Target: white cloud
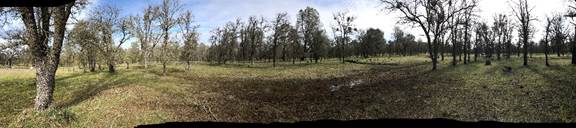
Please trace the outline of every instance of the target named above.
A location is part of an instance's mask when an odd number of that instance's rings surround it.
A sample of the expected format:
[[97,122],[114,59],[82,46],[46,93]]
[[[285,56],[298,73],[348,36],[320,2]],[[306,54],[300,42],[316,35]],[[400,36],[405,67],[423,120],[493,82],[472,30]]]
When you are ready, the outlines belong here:
[[[399,16],[398,13],[390,13],[382,11],[382,7],[379,0],[181,0],[185,9],[191,10],[195,16],[197,23],[200,24],[200,41],[207,43],[212,30],[217,27],[222,26],[227,22],[232,21],[239,17],[245,20],[252,15],[265,17],[269,20],[273,19],[276,14],[282,12],[288,12],[292,22],[295,22],[297,11],[308,6],[315,8],[319,11],[322,22],[329,35],[332,35],[330,27],[333,23],[333,13],[341,11],[347,11],[352,15],[357,17],[356,26],[361,29],[366,29],[371,27],[378,28],[384,31],[388,40],[395,25],[396,26],[421,38],[422,33],[419,28],[415,28],[405,25],[396,24]],[[92,3],[78,15],[78,19],[84,19],[90,16],[89,10],[98,5],[104,3],[114,4],[121,8],[123,15],[141,15],[142,10],[149,4],[159,4],[162,0],[127,0],[123,1],[109,0],[90,0]],[[534,26],[538,29],[534,39],[538,41],[542,36],[543,19],[547,16],[555,12],[564,12],[567,7],[567,0],[528,0],[530,5],[535,7],[533,11],[536,17],[541,20],[535,22]],[[481,11],[479,15],[482,21],[492,22],[492,18],[495,14],[500,13],[511,14],[510,1],[506,0],[480,0],[479,4]],[[8,25],[2,27],[3,29],[12,27]],[[176,35],[169,35],[172,37]]]

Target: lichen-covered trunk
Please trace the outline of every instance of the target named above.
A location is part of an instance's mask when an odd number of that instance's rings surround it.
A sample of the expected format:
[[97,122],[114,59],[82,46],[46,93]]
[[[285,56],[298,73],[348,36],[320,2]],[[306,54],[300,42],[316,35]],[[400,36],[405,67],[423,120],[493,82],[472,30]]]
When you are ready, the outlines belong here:
[[37,110],[43,110],[47,108],[48,108],[52,101],[54,88],[55,84],[55,71],[50,71],[53,69],[50,69],[50,65],[40,62],[35,64],[36,66],[36,92],[35,103],[34,108]]
[[[33,56],[33,62],[36,69],[36,94],[34,108],[39,111],[42,111],[48,108],[52,101],[53,94],[55,83],[55,76],[60,60],[60,55],[66,27],[66,23],[70,14],[70,10],[74,2],[49,9],[46,7],[42,7],[38,10],[32,7],[23,7],[17,8],[21,15],[21,17],[26,29],[26,35],[27,41]],[[53,22],[53,34],[48,34],[51,25],[50,23],[52,15],[54,17]],[[52,45],[49,45],[49,37],[53,37]]]

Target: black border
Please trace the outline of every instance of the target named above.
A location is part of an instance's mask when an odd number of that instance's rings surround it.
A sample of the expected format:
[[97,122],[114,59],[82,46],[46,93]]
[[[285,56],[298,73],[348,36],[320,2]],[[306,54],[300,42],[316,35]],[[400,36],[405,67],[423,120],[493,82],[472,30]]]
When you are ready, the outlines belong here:
[[72,2],[76,0],[0,0],[0,7],[54,7],[62,5]]
[[469,128],[494,128],[509,127],[532,128],[548,128],[552,127],[571,128],[576,127],[576,123],[511,123],[491,121],[487,121],[469,122],[437,118],[439,119],[380,119],[358,120],[343,121],[339,120],[328,120],[306,121],[291,123],[274,122],[272,123],[248,123],[226,122],[170,122],[158,124],[141,125],[137,127],[178,127],[212,127],[235,128],[250,128],[254,127],[259,128],[265,128],[269,127],[276,128],[315,128],[326,127],[330,128],[334,127],[353,128],[358,128],[373,127],[377,128],[386,127],[400,127],[404,128],[421,127],[438,127],[442,128],[446,127]]

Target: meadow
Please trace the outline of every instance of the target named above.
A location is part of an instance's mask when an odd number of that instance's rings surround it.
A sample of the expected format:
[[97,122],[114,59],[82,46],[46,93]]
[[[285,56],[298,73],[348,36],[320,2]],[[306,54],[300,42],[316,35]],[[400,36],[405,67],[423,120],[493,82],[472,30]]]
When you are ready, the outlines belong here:
[[[569,57],[551,57],[551,67],[544,66],[543,56],[535,55],[530,61],[530,66],[522,66],[522,61],[518,58],[496,60],[489,66],[484,65],[482,60],[468,64],[450,65],[451,57],[442,62],[438,70],[432,72],[430,61],[424,56],[399,56],[355,59],[355,63],[342,63],[336,59],[325,60],[318,64],[301,62],[294,64],[284,62],[275,67],[270,63],[236,63],[219,65],[204,63],[195,63],[190,70],[185,70],[183,65],[170,65],[168,76],[162,76],[162,69],[159,64],[145,70],[140,64],[127,68],[119,64],[117,73],[111,74],[105,71],[91,72],[84,72],[76,67],[63,67],[58,70],[53,104],[49,111],[37,112],[31,110],[35,93],[34,69],[0,69],[0,127],[132,127],[136,125],[180,121],[256,122],[260,123],[308,121],[326,119],[342,120],[404,118],[415,119],[445,118],[466,121],[537,122],[576,122],[576,66],[570,65]],[[507,71],[506,66],[513,70]]]

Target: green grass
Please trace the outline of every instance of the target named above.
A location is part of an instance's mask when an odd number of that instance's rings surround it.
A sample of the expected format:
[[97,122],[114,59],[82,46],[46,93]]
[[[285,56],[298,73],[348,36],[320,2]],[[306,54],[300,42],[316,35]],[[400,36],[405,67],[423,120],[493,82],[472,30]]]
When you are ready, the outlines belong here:
[[[216,121],[249,122],[295,121],[325,119],[407,118],[448,118],[462,120],[491,120],[511,122],[575,122],[576,103],[573,101],[575,89],[576,67],[569,65],[569,59],[565,57],[551,57],[551,67],[544,67],[541,55],[536,55],[531,61],[528,67],[521,66],[521,59],[494,61],[493,65],[487,67],[481,62],[476,62],[466,65],[460,64],[455,67],[449,65],[451,58],[445,58],[437,71],[432,71],[428,59],[424,56],[361,58],[355,59],[368,64],[342,63],[336,59],[330,59],[318,64],[281,62],[275,68],[269,63],[257,63],[253,65],[242,63],[236,63],[220,65],[208,64],[194,64],[190,70],[185,70],[183,65],[170,65],[168,76],[162,76],[161,66],[154,66],[149,69],[143,69],[139,66],[133,66],[129,69],[125,69],[124,65],[118,65],[118,73],[112,74],[105,72],[85,73],[76,68],[66,67],[58,69],[56,86],[52,107],[49,111],[37,113],[31,110],[35,93],[34,70],[24,69],[0,69],[0,127],[8,126],[15,127],[130,127],[141,124],[147,124],[171,121]],[[330,86],[343,84],[356,80],[365,81],[354,87],[344,87],[337,91],[330,91]],[[501,72],[504,66],[512,66],[513,72],[509,74]]]
[[[429,99],[431,103],[436,103],[434,107],[437,110],[429,110],[438,113],[437,115],[446,115],[450,117],[466,120],[499,120],[509,122],[573,122],[575,117],[572,113],[576,112],[574,108],[575,104],[572,98],[576,96],[575,87],[571,79],[575,77],[576,67],[569,65],[565,65],[568,60],[562,59],[555,59],[551,61],[552,67],[545,67],[542,58],[531,58],[528,67],[522,66],[522,61],[516,59],[509,61],[495,61],[492,65],[487,66],[482,62],[475,63],[465,66],[460,65],[456,67],[446,67],[430,76],[432,79],[436,79],[438,83],[422,86],[428,90],[444,89],[450,91],[437,91],[443,93]],[[505,73],[503,70],[505,66],[513,68],[512,73]],[[482,118],[476,118],[474,111],[479,112],[486,112],[478,115],[486,115]],[[477,105],[470,105],[471,101]],[[565,81],[565,83],[560,83],[557,81]]]

